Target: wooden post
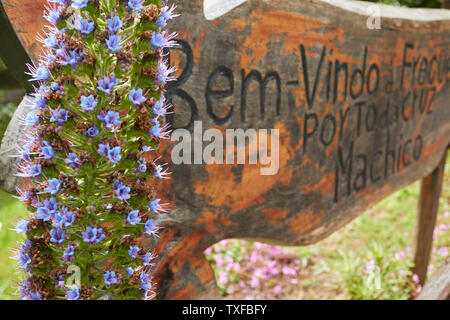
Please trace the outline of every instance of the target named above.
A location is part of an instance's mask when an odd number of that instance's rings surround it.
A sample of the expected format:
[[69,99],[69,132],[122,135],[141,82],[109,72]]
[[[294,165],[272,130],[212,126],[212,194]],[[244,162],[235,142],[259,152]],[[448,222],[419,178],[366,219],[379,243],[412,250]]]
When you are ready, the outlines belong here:
[[10,23],[4,10],[2,2],[0,2],[0,30],[2,30],[0,33],[0,57],[8,68],[10,74],[24,87],[27,92],[32,92],[33,88],[30,82],[28,82],[29,77],[24,73],[28,70],[25,63],[32,63],[21,43],[18,37]]
[[422,180],[420,193],[415,240],[414,261],[415,265],[413,269],[413,272],[418,275],[421,286],[425,282],[433,238],[433,232],[435,227],[438,208],[446,160],[447,150],[446,150],[439,164],[433,172]]
[[442,7],[445,8],[450,9],[450,0],[443,0]]

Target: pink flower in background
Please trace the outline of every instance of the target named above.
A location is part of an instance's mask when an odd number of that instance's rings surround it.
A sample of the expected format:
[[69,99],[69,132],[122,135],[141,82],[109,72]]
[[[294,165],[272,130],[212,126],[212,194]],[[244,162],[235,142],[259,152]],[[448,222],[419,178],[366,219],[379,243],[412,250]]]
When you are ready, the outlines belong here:
[[221,271],[220,273],[219,271],[219,283],[223,285],[226,285],[228,282],[228,277],[226,272],[225,271]]
[[204,253],[207,255],[211,254],[212,252],[212,248],[210,247],[206,249]]
[[406,249],[406,253],[409,254],[413,253],[412,252],[412,248],[411,247],[407,247]]
[[447,210],[445,213],[444,211],[443,217],[445,218],[449,218],[450,216],[450,214]]
[[431,273],[435,271],[435,266],[432,264],[431,263],[428,267],[428,272]]
[[417,274],[413,274],[412,279],[414,282],[418,284],[420,281],[420,280]]
[[218,267],[222,267],[224,265],[224,261],[221,254],[216,254],[214,255],[214,259],[216,263],[216,264]]
[[282,268],[282,272],[285,276],[286,275],[296,276],[296,272],[295,269],[291,268],[287,266],[285,266]]
[[258,287],[260,283],[258,278],[254,276],[251,278],[250,285],[253,289],[254,288]]
[[282,290],[281,286],[278,285],[273,288],[274,293],[278,294],[282,292]]
[[443,257],[447,257],[448,255],[448,248],[446,247],[443,247],[439,248],[439,254]]
[[365,267],[364,272],[366,274],[370,274],[373,270],[375,266],[375,262],[373,260],[369,260],[371,261],[367,262]]
[[249,259],[252,264],[253,262],[253,264],[259,261],[260,257],[258,253],[259,252],[253,251],[250,256],[250,259]]
[[270,248],[269,254],[273,256],[277,256],[281,254],[282,252],[282,250],[280,246],[274,246]]
[[398,258],[401,260],[402,260],[406,257],[406,253],[402,251],[401,250],[398,254]]

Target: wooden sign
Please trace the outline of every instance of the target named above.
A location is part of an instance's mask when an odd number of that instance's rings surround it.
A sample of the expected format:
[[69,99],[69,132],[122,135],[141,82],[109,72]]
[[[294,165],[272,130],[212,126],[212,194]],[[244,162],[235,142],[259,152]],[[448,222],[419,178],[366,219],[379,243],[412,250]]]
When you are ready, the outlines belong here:
[[[268,130],[271,141],[280,141],[269,148],[272,156],[278,153],[278,172],[263,176],[260,171],[271,164],[208,164],[192,155],[190,163],[171,165],[173,176],[164,189],[166,196],[173,204],[172,213],[161,215],[157,223],[162,228],[160,239],[154,244],[161,255],[156,268],[160,299],[212,298],[217,293],[214,275],[203,255],[204,250],[220,240],[230,238],[248,239],[288,245],[308,245],[323,239],[349,222],[375,203],[397,190],[432,173],[442,180],[443,156],[450,143],[450,12],[446,10],[417,10],[380,6],[369,10],[370,3],[339,1],[249,0],[213,21],[205,19],[202,1],[175,1],[181,15],[170,27],[179,33],[177,46],[169,51],[171,62],[179,67],[178,79],[170,84],[167,95],[175,106],[175,113],[167,118],[174,128],[184,128],[200,138],[204,130],[214,128],[225,134],[227,129]],[[29,25],[19,21],[30,8],[21,1],[3,0],[3,6],[21,42],[32,58],[40,52],[30,35],[40,28],[40,19]],[[426,193],[422,202],[422,213],[435,205],[440,190],[438,183],[428,202]],[[163,150],[167,162],[171,164],[171,152],[177,143],[168,141]],[[201,142],[196,146],[203,150],[209,142]],[[26,0],[34,5],[41,1]]]

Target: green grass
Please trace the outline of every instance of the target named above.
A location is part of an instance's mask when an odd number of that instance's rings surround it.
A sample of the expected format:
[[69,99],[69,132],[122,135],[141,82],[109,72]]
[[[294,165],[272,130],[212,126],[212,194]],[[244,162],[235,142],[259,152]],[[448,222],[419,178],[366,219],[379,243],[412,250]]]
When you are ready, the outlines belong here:
[[20,275],[16,267],[16,261],[10,258],[12,256],[11,249],[16,247],[18,242],[23,241],[23,236],[10,229],[15,228],[16,222],[22,217],[27,216],[27,211],[24,205],[19,201],[10,195],[0,191],[0,221],[1,225],[0,234],[0,300],[9,299],[14,299],[15,285],[12,281],[19,279]]

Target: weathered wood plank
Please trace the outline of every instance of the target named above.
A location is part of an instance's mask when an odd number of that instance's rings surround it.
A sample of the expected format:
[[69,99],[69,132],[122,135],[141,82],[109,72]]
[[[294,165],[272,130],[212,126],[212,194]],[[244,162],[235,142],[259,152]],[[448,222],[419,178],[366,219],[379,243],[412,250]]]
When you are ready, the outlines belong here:
[[439,207],[439,201],[445,170],[446,157],[447,153],[445,152],[437,168],[429,175],[422,180],[421,185],[418,211],[416,227],[414,255],[414,267],[413,272],[418,275],[421,286],[425,282],[432,245],[433,239],[433,232],[435,227],[438,209]]
[[[448,103],[450,92],[450,12],[445,10],[415,10],[383,6],[380,30],[367,29],[368,4],[345,1],[250,0],[216,20],[206,21],[201,1],[176,1],[182,14],[170,27],[180,33],[179,47],[170,51],[170,59],[181,68],[179,79],[170,85],[168,95],[176,107],[176,114],[166,119],[176,128],[185,127],[193,131],[195,120],[201,120],[203,129],[216,128],[223,133],[227,129],[279,129],[279,172],[273,175],[261,175],[262,165],[240,164],[220,165],[192,164],[172,165],[173,179],[164,187],[166,198],[172,202],[174,209],[170,214],[160,215],[157,224],[163,228],[158,242],[153,244],[161,256],[155,268],[160,289],[159,298],[179,299],[205,297],[217,294],[213,271],[202,255],[204,250],[213,243],[228,238],[254,239],[291,245],[305,245],[317,242],[343,226],[381,199],[414,181],[429,175],[437,166],[450,142],[450,115]],[[166,142],[163,147],[165,160],[170,163],[174,142]],[[21,26],[29,53],[35,43],[28,40],[29,26]]]
[[426,283],[416,300],[450,300],[450,260],[447,260],[445,264],[436,271],[433,275]]
[[[28,77],[24,72],[27,71],[26,64],[31,62],[26,51],[24,49],[16,32],[17,30],[13,28],[4,9],[4,5],[3,1],[0,1],[0,44],[1,42],[0,51],[0,57],[2,60],[8,67],[10,74],[28,91],[32,91],[32,85],[27,81]],[[9,6],[6,3],[5,6]]]

